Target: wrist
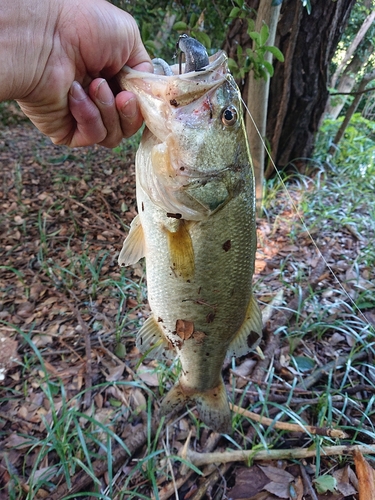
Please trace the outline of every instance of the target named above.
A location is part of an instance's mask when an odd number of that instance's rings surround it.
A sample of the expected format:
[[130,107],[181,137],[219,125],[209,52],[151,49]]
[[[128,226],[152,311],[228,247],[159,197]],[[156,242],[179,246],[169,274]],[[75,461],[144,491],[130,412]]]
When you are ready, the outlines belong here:
[[60,2],[55,0],[53,12],[50,6],[51,2],[44,0],[1,0],[0,13],[0,65],[1,69],[0,84],[0,100],[21,99],[28,95],[33,90],[42,74],[52,48],[54,28],[59,14]]

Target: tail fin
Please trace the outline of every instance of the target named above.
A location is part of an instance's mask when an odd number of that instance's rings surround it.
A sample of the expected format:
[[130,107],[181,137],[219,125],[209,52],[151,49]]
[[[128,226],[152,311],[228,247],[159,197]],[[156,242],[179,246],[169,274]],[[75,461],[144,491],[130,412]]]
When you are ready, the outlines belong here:
[[204,392],[193,393],[187,394],[183,389],[179,382],[170,390],[163,400],[161,406],[161,412],[164,416],[174,410],[181,410],[190,400],[196,403],[199,415],[203,422],[214,431],[222,433],[229,433],[231,430],[231,415],[225,387],[221,379],[219,386]]

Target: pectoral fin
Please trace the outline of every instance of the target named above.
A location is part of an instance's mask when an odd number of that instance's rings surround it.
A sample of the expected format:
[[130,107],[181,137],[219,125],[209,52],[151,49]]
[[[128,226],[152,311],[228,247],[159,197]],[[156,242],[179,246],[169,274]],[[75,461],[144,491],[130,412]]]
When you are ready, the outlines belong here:
[[188,228],[188,223],[184,220],[180,220],[177,230],[173,232],[167,231],[168,242],[170,257],[171,267],[177,275],[185,279],[190,279],[193,275],[195,266],[194,255],[194,251],[190,234]]
[[118,262],[121,267],[127,266],[135,264],[139,260],[145,255],[145,247],[143,229],[138,214],[133,220],[131,224],[129,233],[124,242],[123,247],[118,258]]
[[171,350],[168,342],[163,332],[159,322],[157,322],[155,318],[152,314],[145,322],[137,334],[136,345],[142,354],[148,353],[147,356],[153,359],[160,359],[173,358],[177,355],[174,350]]
[[230,344],[227,353],[227,357],[237,357],[242,356],[255,349],[259,343],[262,337],[262,318],[260,309],[252,293],[246,313],[245,319],[238,332]]

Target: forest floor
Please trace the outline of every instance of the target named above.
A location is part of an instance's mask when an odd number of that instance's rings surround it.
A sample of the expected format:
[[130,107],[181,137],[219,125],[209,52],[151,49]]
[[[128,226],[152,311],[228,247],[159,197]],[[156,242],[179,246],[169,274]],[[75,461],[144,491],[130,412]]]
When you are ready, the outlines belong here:
[[[0,129],[0,164],[2,183],[0,197],[0,499],[147,498],[276,500],[359,499],[359,491],[374,485],[371,454],[375,452],[375,391],[374,344],[375,306],[374,196],[360,184],[352,192],[338,174],[318,169],[311,180],[306,177],[288,180],[288,193],[276,180],[265,198],[265,216],[257,221],[258,245],[253,288],[265,316],[265,334],[261,345],[265,361],[256,353],[225,363],[223,374],[229,397],[234,406],[232,435],[217,435],[199,421],[194,407],[165,421],[155,419],[161,398],[179,376],[178,361],[162,363],[142,359],[135,345],[135,333],[149,313],[143,261],[128,269],[119,269],[117,258],[135,211],[134,140],[112,151],[98,147],[75,149],[55,146],[24,119],[13,103],[1,109],[3,123]],[[235,459],[224,452],[248,452]],[[330,428],[340,429],[341,434],[330,436]],[[238,406],[253,412],[240,415]],[[331,268],[323,262],[317,245]],[[279,423],[296,424],[284,429]],[[309,230],[302,224],[300,216],[304,217]],[[319,427],[318,434],[307,425]]]

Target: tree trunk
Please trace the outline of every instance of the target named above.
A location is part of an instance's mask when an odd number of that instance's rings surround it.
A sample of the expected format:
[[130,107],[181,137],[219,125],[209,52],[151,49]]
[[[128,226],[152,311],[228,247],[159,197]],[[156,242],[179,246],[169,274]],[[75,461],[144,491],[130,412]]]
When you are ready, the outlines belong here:
[[[373,49],[372,42],[369,40],[364,49],[363,54],[355,53],[350,63],[348,64],[343,72],[336,89],[337,93],[350,93],[353,89],[355,85],[357,76],[361,68],[365,67]],[[338,96],[332,95],[328,101],[325,113],[327,115],[332,119],[337,119],[349,96],[345,95]]]
[[338,79],[341,73],[356,51],[358,47],[364,38],[368,30],[371,26],[375,19],[375,10],[373,10],[366,18],[362,24],[362,25],[346,52],[343,59],[337,68],[331,80],[330,87],[335,88]]
[[303,162],[312,155],[315,137],[328,99],[327,79],[329,66],[355,0],[316,0],[311,2],[312,9],[310,16],[299,0],[291,0],[283,2],[276,40],[276,44],[284,54],[285,64],[277,62],[275,66],[275,74],[271,82],[267,135],[270,141],[272,154],[277,166],[283,167],[297,159]]
[[[283,167],[296,159],[304,159],[311,156],[314,144],[315,135],[324,111],[328,96],[327,83],[328,68],[352,8],[356,0],[312,0],[310,16],[300,0],[283,0],[280,17],[277,29],[275,44],[284,54],[285,63],[275,62],[275,74],[271,80],[270,87],[266,136],[271,145],[272,156],[277,166]],[[236,51],[236,42],[241,43],[242,47],[251,47],[251,42],[246,34],[247,24],[238,19],[230,28],[224,48],[233,57]],[[249,0],[249,7],[256,8],[260,2]],[[248,96],[247,90],[242,94]],[[246,88],[248,79],[244,83]]]
[[364,76],[360,83],[355,97],[347,112],[343,121],[333,141],[333,145],[329,149],[328,153],[332,155],[335,151],[339,142],[344,134],[345,130],[347,127],[360,102],[361,98],[363,97],[363,93],[368,83],[375,79],[375,71],[374,71]]
[[[264,144],[266,132],[268,101],[270,78],[264,79],[256,79],[253,72],[251,70],[248,89],[247,104],[249,111],[246,115],[246,125],[250,148],[253,162],[255,178],[257,213],[261,213],[264,177],[265,153],[265,149]],[[274,45],[276,31],[280,10],[280,6],[271,6],[270,0],[261,0],[256,19],[255,31],[260,32],[264,23],[269,27],[269,37],[267,41],[267,45]],[[269,52],[265,54],[265,59],[272,64],[272,54]]]

